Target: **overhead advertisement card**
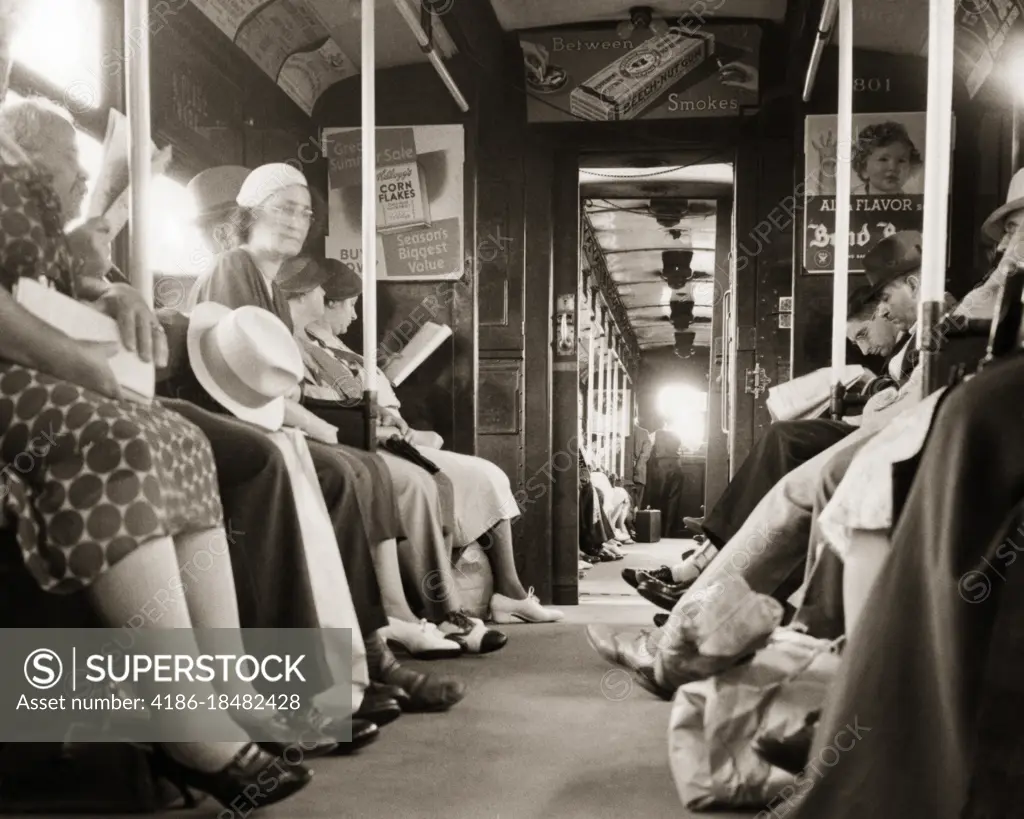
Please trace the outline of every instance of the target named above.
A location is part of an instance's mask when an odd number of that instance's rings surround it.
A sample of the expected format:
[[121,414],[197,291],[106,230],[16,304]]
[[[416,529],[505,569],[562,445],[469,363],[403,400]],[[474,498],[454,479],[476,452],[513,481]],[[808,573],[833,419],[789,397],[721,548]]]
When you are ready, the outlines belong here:
[[614,28],[598,27],[545,29],[520,32],[520,44],[523,51],[528,118],[530,122],[591,121],[736,116],[745,108],[758,105],[761,28],[750,25],[725,25],[665,20],[650,28],[638,27],[623,37]]

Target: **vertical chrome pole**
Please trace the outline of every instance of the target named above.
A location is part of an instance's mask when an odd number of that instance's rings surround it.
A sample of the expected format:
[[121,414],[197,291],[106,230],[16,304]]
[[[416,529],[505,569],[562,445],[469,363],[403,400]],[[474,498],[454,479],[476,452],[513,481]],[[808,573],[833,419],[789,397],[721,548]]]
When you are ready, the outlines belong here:
[[921,294],[918,307],[918,341],[921,352],[922,382],[923,396],[927,396],[938,387],[937,358],[942,342],[939,326],[944,309],[949,190],[952,130],[954,38],[956,5],[945,0],[929,0],[928,72],[926,131],[927,160],[925,168],[922,249]]
[[153,278],[149,260],[149,233],[152,163],[149,0],[126,0],[124,5],[126,66],[126,100],[128,124],[128,162],[130,193],[129,236],[129,267],[131,284],[140,292],[151,309],[154,302]]
[[361,0],[361,155],[362,199],[363,315],[364,395],[367,415],[367,445],[372,447],[376,438],[372,409],[376,400],[377,356],[377,291],[376,287],[377,213],[375,85],[375,0]]
[[597,377],[598,383],[594,433],[595,431],[595,440],[593,444],[595,450],[592,454],[597,469],[601,466],[600,453],[604,443],[604,433],[605,423],[604,419],[605,407],[606,373],[607,337],[603,312],[599,309],[599,326],[601,330],[599,359]]
[[592,290],[585,285],[586,300],[589,330],[588,335],[587,381],[586,394],[586,423],[583,443],[589,451],[593,437],[595,418],[594,410],[596,390],[595,380],[596,366],[595,360],[597,324],[596,299]]
[[832,413],[834,417],[840,415],[845,391],[841,381],[842,371],[846,363],[846,317],[849,287],[851,161],[853,133],[852,116],[853,66],[853,0],[839,0],[838,13],[839,45],[838,50],[839,70],[838,74],[837,137],[837,170],[835,212],[835,267],[833,281],[832,363]]

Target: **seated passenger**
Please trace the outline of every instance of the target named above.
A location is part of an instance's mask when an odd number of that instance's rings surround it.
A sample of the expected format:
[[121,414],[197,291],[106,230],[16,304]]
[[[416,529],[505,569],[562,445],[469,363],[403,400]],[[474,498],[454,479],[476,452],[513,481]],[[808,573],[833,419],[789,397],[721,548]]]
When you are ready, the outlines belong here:
[[579,453],[579,481],[580,485],[579,506],[579,546],[581,553],[594,562],[622,560],[625,555],[618,546],[612,526],[606,514],[602,495],[592,481],[593,473],[589,465],[589,460],[585,450],[581,449]]
[[[309,439],[308,444],[333,523],[367,649],[371,676],[378,689],[398,699],[406,711],[442,711],[463,699],[465,686],[451,677],[424,673],[400,666],[386,644],[389,622],[380,597],[380,587],[368,537],[376,534],[379,543],[390,538],[385,535],[401,533],[396,511],[388,512],[394,505],[392,484],[378,459],[366,453]],[[239,174],[220,168],[206,171],[191,182],[192,192],[198,195],[199,227],[210,251],[219,251],[256,231],[261,242],[265,244],[270,231],[275,246],[283,240],[287,249],[299,247],[309,224],[308,197],[304,210],[279,212],[278,200],[287,199],[288,182],[298,174],[305,192],[305,180],[299,173],[285,164],[283,177],[272,173],[261,182],[273,191],[274,206],[259,215],[248,210],[241,218],[236,200],[240,193]],[[413,629],[409,634],[402,634],[403,644],[414,649],[459,649],[458,645],[426,630]],[[216,411],[223,411],[186,371],[181,376],[190,380],[178,388]],[[218,280],[233,300],[244,301],[230,275]],[[258,273],[255,290],[266,304],[274,305],[270,294]],[[329,440],[333,431],[321,422],[316,429],[317,434]],[[193,291],[199,294],[210,277],[209,273],[198,281]],[[283,261],[282,253],[271,250],[271,256]],[[364,515],[373,529],[367,531]],[[278,302],[286,308],[283,297]]]
[[870,748],[848,754],[824,776],[807,778],[809,786],[795,801],[797,819],[923,816],[1016,816],[1020,806],[1021,658],[1022,574],[1013,551],[1021,523],[1024,447],[1018,408],[1024,394],[1024,359],[1016,356],[990,366],[964,384],[950,390],[939,405],[892,535],[884,569],[864,591],[859,622],[848,638],[840,674],[832,686],[811,753],[816,758],[842,727],[857,721]]
[[[891,420],[920,400],[920,363],[916,361],[911,376],[899,391],[884,391],[873,397],[865,409],[868,416],[864,425],[841,441],[790,472],[769,491],[726,546],[692,584],[677,599],[672,612],[681,612],[720,578],[733,572],[742,576],[754,591],[785,599],[802,585],[805,578],[816,489],[823,469],[832,459],[860,449]],[[879,285],[890,316],[900,316],[908,326],[912,323],[913,308],[906,297],[919,298],[916,270],[896,270],[901,260],[893,254],[894,265]],[[673,691],[678,681],[661,661],[666,656],[657,646],[664,635],[643,636],[645,644],[656,646],[642,658],[636,651],[628,652],[627,665],[641,665],[652,670],[660,686]],[[622,642],[607,630],[591,627],[589,637],[602,655],[613,662],[623,662]],[[952,311],[951,316],[960,316],[964,312],[981,313],[981,303],[987,303],[990,317],[996,300],[985,295],[989,284],[982,282]],[[667,635],[678,634],[669,619]]]
[[[853,432],[857,428],[845,422],[825,419],[774,422],[757,442],[699,528],[707,538],[707,543],[684,561],[671,567],[665,566],[654,572],[636,572],[632,569],[623,569],[623,577],[632,586],[647,583],[641,595],[657,604],[670,606],[707,566],[719,551],[736,533],[758,504],[782,477]],[[866,387],[865,392],[871,395],[884,377],[895,371],[897,383],[902,376],[898,366],[892,366],[911,337],[907,332],[900,338],[901,329],[888,318],[877,315],[882,293],[870,284],[854,291],[848,305],[847,337],[866,353],[886,356],[885,373]],[[864,264],[872,274],[881,276],[882,271],[877,254],[869,254]],[[652,584],[651,579],[676,588],[671,590]]]
[[[161,398],[161,404],[195,423],[209,439],[217,466],[218,482],[226,518],[231,521],[233,535],[229,539],[241,622],[244,628],[316,628],[320,626],[308,573],[300,526],[283,455],[266,436],[242,423],[204,410],[185,400]],[[29,100],[0,107],[0,129],[11,135],[36,164],[59,178],[74,178],[78,171],[77,154],[56,149],[74,139],[74,129],[67,112],[46,101]],[[303,725],[317,724],[319,734],[342,742],[324,741],[318,749],[308,748],[307,755],[311,757],[332,751],[348,753],[376,738],[376,725],[363,719],[351,723],[348,712],[326,716],[312,703],[315,696],[335,686],[324,650],[334,652],[317,639],[304,647],[313,661],[307,683],[289,691],[303,696],[304,707],[279,715],[282,722],[298,721]],[[164,330],[139,294],[127,284],[107,284],[98,268],[95,276],[79,279],[80,285],[100,295],[100,304],[114,307],[131,320],[121,322],[125,345],[147,356],[152,349],[161,347],[161,360],[168,353]],[[397,704],[393,699],[370,693],[359,705],[359,716],[386,721],[393,718]],[[109,264],[109,236],[100,220],[92,220],[75,232],[96,243]],[[265,509],[275,509],[278,513],[268,518]],[[350,659],[337,658],[346,665]]]
[[612,482],[607,475],[600,471],[592,471],[592,480],[596,489],[600,492],[605,511],[612,529],[614,540],[627,544],[633,543],[628,533],[625,529],[625,524],[630,512],[630,500],[628,492],[620,486],[613,486]]
[[[69,120],[40,149],[50,161],[36,163],[12,138],[11,122],[39,124],[35,116],[18,116],[0,130],[0,221],[4,226],[0,254],[0,442],[5,517],[13,523],[26,568],[44,590],[61,594],[86,591],[104,622],[111,627],[136,627],[142,617],[147,628],[240,627],[213,454],[200,429],[160,405],[127,401],[107,361],[107,347],[80,343],[22,309],[10,293],[21,279],[37,280],[74,299],[85,277],[102,277],[110,264],[92,227],[75,233],[71,242],[64,231],[65,213],[78,213],[85,193],[85,176],[78,164],[75,132]],[[173,719],[177,733],[191,725],[197,737],[214,721],[232,742],[166,743],[159,758],[161,770],[227,804],[253,790],[259,807],[285,799],[309,783],[310,771],[281,761],[252,744],[227,713],[174,712],[173,718],[159,711],[150,715],[157,720]],[[202,550],[223,557],[195,579],[184,583],[185,596],[172,596],[158,612],[149,602],[166,597],[165,585]],[[122,303],[111,298],[96,306],[120,320]],[[210,684],[194,683],[187,691],[201,698],[216,693]],[[271,792],[258,787],[265,776],[274,776],[280,787]],[[43,103],[23,103],[35,112],[44,110]],[[27,458],[34,466],[26,471],[16,468]]]
[[[479,540],[494,570],[495,593],[491,601],[491,614],[496,623],[551,622],[562,619],[562,612],[542,607],[532,593],[523,589],[515,566],[510,520],[520,512],[505,474],[498,467],[483,459],[419,444],[423,456],[437,465],[454,486],[456,528],[454,545],[459,549]],[[355,318],[356,303],[363,289],[360,277],[350,268],[339,261],[299,257],[285,262],[279,274],[279,286],[291,296],[293,323],[319,397],[350,403],[360,400],[362,393],[363,357],[350,350],[339,338]],[[379,373],[379,410],[382,422],[379,434],[406,437],[410,431],[399,413],[400,404],[384,375]],[[309,287],[321,278],[320,270],[326,275],[323,286]]]

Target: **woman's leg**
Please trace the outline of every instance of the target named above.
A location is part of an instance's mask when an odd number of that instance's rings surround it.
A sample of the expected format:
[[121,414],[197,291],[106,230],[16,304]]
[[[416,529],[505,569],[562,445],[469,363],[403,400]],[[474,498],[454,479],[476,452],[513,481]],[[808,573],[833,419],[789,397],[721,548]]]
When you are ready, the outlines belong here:
[[[200,647],[206,653],[232,653],[240,656],[246,653],[242,639],[234,576],[226,531],[218,528],[199,533],[183,534],[174,539],[188,613],[194,627],[202,630],[217,629],[216,633],[199,631],[197,638],[200,643],[212,643]],[[216,681],[219,692],[231,696],[255,695],[252,683],[234,679]]]
[[[173,541],[167,537],[159,537],[146,543],[115,564],[89,587],[89,596],[102,618],[112,627],[134,627],[142,617],[144,629],[191,629],[193,625],[186,600],[173,591],[180,572]],[[219,734],[233,739],[221,742],[164,743],[168,752],[182,763],[199,770],[216,771],[229,764],[250,739],[227,715],[217,711],[166,711],[150,709],[150,715],[156,721],[173,722],[176,733],[182,733],[182,723],[195,726],[194,735],[208,734],[212,724],[217,726]],[[192,593],[186,591],[186,596],[233,594],[233,588],[215,589],[214,576],[192,583]],[[180,683],[175,692],[202,699],[217,693],[209,683]],[[169,693],[165,685],[145,693],[147,701],[152,696]],[[194,643],[191,647],[197,655],[201,652]]]
[[494,592],[514,600],[525,600],[528,595],[519,578],[514,559],[512,530],[509,520],[502,520],[478,540],[488,558],[494,578]]
[[383,601],[384,608],[389,618],[394,618],[415,624],[419,620],[410,607],[405,594],[400,567],[397,541],[392,539],[377,544],[371,550]]

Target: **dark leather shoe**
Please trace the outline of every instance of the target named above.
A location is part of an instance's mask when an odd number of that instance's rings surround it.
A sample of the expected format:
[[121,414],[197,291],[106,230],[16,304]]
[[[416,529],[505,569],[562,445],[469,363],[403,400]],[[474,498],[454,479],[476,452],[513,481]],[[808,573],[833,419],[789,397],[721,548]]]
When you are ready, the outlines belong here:
[[819,712],[813,712],[803,727],[795,733],[780,740],[765,738],[757,738],[753,744],[753,749],[760,758],[772,765],[795,775],[801,773],[807,765],[816,728]]
[[623,569],[621,574],[626,583],[636,589],[639,583],[648,578],[652,578],[668,584],[673,583],[673,578],[671,568],[667,566],[663,566],[657,569],[648,570],[640,569]]
[[669,619],[670,615],[663,613],[656,613],[653,618],[654,625],[659,628],[663,627]]
[[341,741],[333,756],[349,755],[356,752],[377,740],[380,733],[378,726],[374,723],[364,719],[354,718],[351,722],[351,742]]
[[387,725],[399,718],[402,712],[399,701],[395,698],[382,693],[371,685],[366,691],[360,707],[353,716],[373,723],[380,727]]
[[668,585],[674,585],[675,582],[673,577],[671,568],[667,566],[663,566],[659,568],[651,570],[641,570],[637,572],[638,581],[641,582],[652,579]]
[[670,585],[652,579],[640,583],[637,589],[638,593],[647,600],[668,611],[672,611],[675,605],[692,583]]

